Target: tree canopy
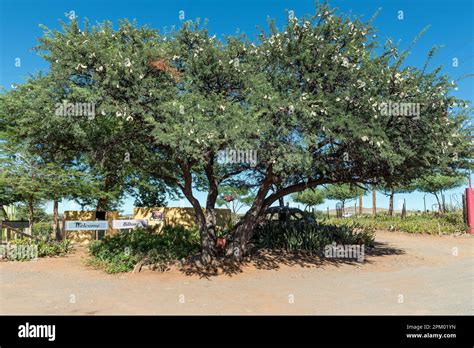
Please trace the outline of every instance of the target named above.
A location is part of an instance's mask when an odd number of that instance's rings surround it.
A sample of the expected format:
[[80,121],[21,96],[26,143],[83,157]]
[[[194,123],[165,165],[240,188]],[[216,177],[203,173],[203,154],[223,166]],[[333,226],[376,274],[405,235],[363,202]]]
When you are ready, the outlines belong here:
[[[249,209],[228,236],[227,256],[238,261],[245,255],[254,227],[267,208],[284,196],[324,185],[341,188],[384,183],[401,185],[433,172],[455,173],[470,166],[469,130],[465,123],[470,111],[466,102],[450,95],[455,84],[437,68],[430,71],[404,64],[409,51],[402,51],[389,40],[381,44],[373,35],[375,31],[371,22],[336,14],[329,6],[321,5],[314,15],[298,18],[290,16],[285,28],[277,28],[273,21],[254,43],[241,34],[217,38],[198,22],[187,22],[180,28],[165,34],[124,19],[116,30],[110,22],[80,25],[75,18],[58,30],[46,30],[37,49],[50,64],[47,83],[35,97],[42,102],[24,116],[21,106],[10,104],[2,123],[21,130],[18,134],[28,139],[30,151],[40,151],[44,158],[54,159],[56,154],[64,154],[58,163],[81,166],[101,184],[97,205],[98,209],[108,209],[123,196],[130,178],[138,171],[147,178],[162,183],[166,189],[180,191],[193,207],[199,224],[204,261],[208,262],[216,255],[215,210],[220,186],[231,184],[248,187],[256,194]],[[207,191],[206,201],[203,207],[195,195],[196,188]],[[77,108],[85,103],[93,112],[77,115]]]
[[295,194],[293,194],[293,200],[298,203],[304,204],[307,210],[307,208],[316,206],[324,203],[326,197],[326,193],[324,190],[320,189],[307,189],[309,190],[302,191]]

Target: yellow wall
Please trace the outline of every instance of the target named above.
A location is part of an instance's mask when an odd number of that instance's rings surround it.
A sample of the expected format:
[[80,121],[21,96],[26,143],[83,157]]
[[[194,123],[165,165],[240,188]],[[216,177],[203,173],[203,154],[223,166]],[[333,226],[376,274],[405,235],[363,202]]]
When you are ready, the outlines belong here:
[[[147,219],[149,226],[155,227],[157,231],[161,231],[164,225],[175,226],[180,225],[189,228],[197,225],[197,221],[195,217],[193,208],[169,208],[160,207],[156,208],[134,208],[134,214],[133,219]],[[66,237],[74,242],[87,243],[96,238],[96,231],[63,231],[63,236]],[[64,211],[64,220],[77,221],[96,221],[96,211]],[[231,211],[228,209],[216,209],[217,228],[224,228],[231,218]],[[116,211],[106,212],[109,227],[105,234],[110,235],[119,231],[112,229],[112,220],[119,220],[119,212]],[[164,221],[155,221],[151,220],[153,210],[164,214]],[[64,235],[67,232],[67,236]]]
[[[173,226],[180,225],[189,228],[197,225],[197,220],[195,216],[193,208],[169,208],[160,207],[156,208],[134,208],[134,219],[147,219],[150,226],[155,226],[159,232],[165,225]],[[230,219],[231,217],[231,211],[228,209],[216,209],[217,228],[224,228]],[[164,221],[155,221],[151,220],[153,210],[164,214]]]

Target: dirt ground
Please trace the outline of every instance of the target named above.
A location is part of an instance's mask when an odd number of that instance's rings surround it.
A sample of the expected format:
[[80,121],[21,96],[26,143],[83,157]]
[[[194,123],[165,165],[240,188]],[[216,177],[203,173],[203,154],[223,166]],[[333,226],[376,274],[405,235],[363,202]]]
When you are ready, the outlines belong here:
[[7,314],[258,314],[473,314],[474,237],[465,235],[459,237],[416,235],[394,232],[378,232],[376,236],[377,246],[366,258],[364,263],[350,262],[342,263],[308,259],[292,260],[269,259],[263,262],[246,266],[241,273],[208,277],[186,274],[175,268],[167,272],[145,271],[135,274],[108,275],[101,271],[92,269],[84,264],[85,250],[80,248],[67,257],[42,259],[30,262],[0,262],[0,314]]

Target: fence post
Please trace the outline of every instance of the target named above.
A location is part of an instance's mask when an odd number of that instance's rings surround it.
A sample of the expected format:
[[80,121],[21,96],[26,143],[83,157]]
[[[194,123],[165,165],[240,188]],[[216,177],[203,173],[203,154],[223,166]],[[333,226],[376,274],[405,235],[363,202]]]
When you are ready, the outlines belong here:
[[467,220],[467,216],[466,201],[466,195],[464,194],[462,194],[462,208],[463,220],[466,225],[468,224]]

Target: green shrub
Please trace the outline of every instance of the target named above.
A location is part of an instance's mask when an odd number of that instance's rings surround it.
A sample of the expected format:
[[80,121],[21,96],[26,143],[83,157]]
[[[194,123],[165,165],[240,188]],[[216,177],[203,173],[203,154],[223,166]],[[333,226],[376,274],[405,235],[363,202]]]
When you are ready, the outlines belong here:
[[141,261],[145,264],[153,264],[164,270],[171,263],[184,257],[187,257],[200,251],[199,234],[196,229],[190,230],[181,226],[175,227],[166,226],[160,233],[156,233],[149,228],[137,229],[130,232],[123,232],[110,236],[106,236],[103,240],[92,242],[89,247],[89,251],[92,257],[88,263],[102,269],[109,273],[117,273],[131,271],[136,263]]
[[53,232],[53,230],[51,222],[36,222],[38,223],[34,223],[33,228],[32,234],[33,236],[37,236],[41,238],[47,238],[51,236]]
[[298,224],[286,226],[282,225],[267,224],[257,229],[252,241],[257,248],[277,249],[281,249],[289,251],[299,251],[322,252],[324,247],[334,242],[337,244],[352,245],[358,244],[359,245],[373,246],[374,240],[373,232],[356,224],[352,224],[336,226],[317,223],[309,223],[305,224]]
[[461,233],[466,231],[466,226],[463,220],[462,213],[456,212],[451,212],[441,215],[429,214],[425,213],[417,215],[410,215],[403,219],[398,216],[377,215],[375,218],[371,216],[344,218],[333,218],[327,219],[322,223],[337,225],[346,224],[349,222],[353,222],[370,229],[378,230],[401,231],[411,233],[444,234]]
[[[51,240],[37,240],[26,238],[21,238],[10,241],[6,248],[15,247],[21,251],[22,247],[37,248],[37,257],[45,257],[62,256],[66,254],[70,251],[70,241],[68,240],[59,241]],[[32,259],[27,256],[17,256],[13,258],[9,258],[7,254],[7,259],[16,260],[20,260],[24,261]]]

